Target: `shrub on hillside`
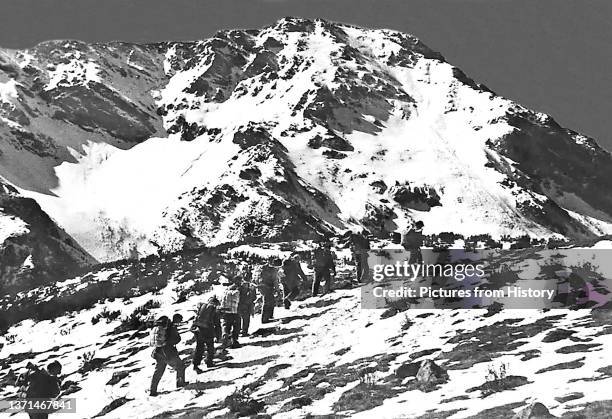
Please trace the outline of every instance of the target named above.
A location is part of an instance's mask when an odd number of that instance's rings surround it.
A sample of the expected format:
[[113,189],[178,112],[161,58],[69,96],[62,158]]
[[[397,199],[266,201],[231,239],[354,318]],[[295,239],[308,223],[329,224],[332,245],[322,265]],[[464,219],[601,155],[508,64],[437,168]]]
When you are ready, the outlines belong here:
[[256,400],[252,398],[243,391],[237,391],[232,394],[226,397],[224,402],[224,406],[228,408],[230,412],[235,413],[240,416],[254,415],[260,412],[264,407],[264,402]]
[[133,330],[140,330],[152,326],[152,319],[150,315],[150,310],[161,307],[161,302],[154,300],[149,300],[148,302],[138,307],[128,316],[123,318],[120,324],[112,333],[121,333]]
[[99,313],[93,317],[92,316],[91,323],[95,325],[102,319],[106,319],[106,323],[111,323],[110,322],[115,320],[118,319],[121,314],[120,310],[109,311],[107,307],[103,307],[105,308]]

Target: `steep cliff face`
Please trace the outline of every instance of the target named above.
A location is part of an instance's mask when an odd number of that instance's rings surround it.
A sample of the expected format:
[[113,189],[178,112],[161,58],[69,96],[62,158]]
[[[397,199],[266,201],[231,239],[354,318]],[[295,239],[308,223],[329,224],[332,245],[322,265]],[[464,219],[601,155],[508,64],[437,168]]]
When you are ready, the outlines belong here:
[[20,196],[16,189],[0,181],[0,290],[7,291],[27,288],[57,281],[74,274],[86,266],[95,263],[94,259],[85,251],[64,231],[55,224],[33,199]]
[[611,156],[592,140],[559,126],[549,117],[497,96],[410,35],[388,30],[365,29],[322,21],[287,18],[258,30],[227,30],[203,41],[150,44],[50,42],[25,51],[1,51],[0,60],[0,175],[36,201],[91,254],[101,260],[229,241],[263,241],[306,238],[360,224],[381,236],[416,219],[424,220],[426,233],[449,231],[467,235],[474,234],[585,237],[612,232],[612,198],[600,191],[610,190]]

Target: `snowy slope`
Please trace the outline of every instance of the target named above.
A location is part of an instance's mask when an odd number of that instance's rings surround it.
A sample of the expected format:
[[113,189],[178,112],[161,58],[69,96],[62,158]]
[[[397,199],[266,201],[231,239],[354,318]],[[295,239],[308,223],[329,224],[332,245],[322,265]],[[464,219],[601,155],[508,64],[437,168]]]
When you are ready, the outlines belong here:
[[0,243],[4,243],[7,239],[25,234],[29,231],[26,224],[20,219],[15,216],[6,214],[2,211],[0,214]]
[[523,108],[476,83],[413,36],[389,30],[371,30],[323,21],[287,18],[259,30],[226,30],[205,41],[140,45],[120,43],[89,45],[73,41],[44,43],[29,51],[2,51],[0,135],[0,174],[35,200],[99,261],[233,241],[261,241],[306,238],[360,224],[381,237],[418,219],[425,221],[425,233],[448,231],[464,234],[583,238],[612,232],[612,198],[599,191],[611,189],[612,158],[591,139],[561,128],[551,117]]
[[[188,323],[181,328],[184,341],[177,346],[182,357],[188,359],[195,345],[188,330],[195,306],[213,293],[219,293],[219,286],[190,294],[186,300],[179,299],[180,290],[206,280],[208,273],[204,271],[195,282],[187,278],[188,268],[174,271],[167,284],[156,291],[99,302],[90,307],[41,321],[26,320],[10,328],[0,349],[0,380],[3,397],[12,394],[14,374],[22,370],[28,361],[44,363],[57,358],[64,366],[64,382],[73,381],[72,397],[78,398],[76,417],[90,417],[102,412],[106,418],[136,417],[140,418],[233,417],[224,405],[224,398],[241,389],[253,398],[265,402],[261,413],[289,418],[334,414],[368,418],[423,417],[436,413],[441,417],[464,418],[475,416],[508,418],[533,401],[542,402],[557,416],[583,411],[584,407],[609,398],[608,386],[612,377],[610,361],[604,350],[612,338],[608,312],[584,310],[508,310],[487,314],[486,310],[411,310],[385,319],[380,310],[365,310],[360,307],[360,289],[343,289],[321,298],[307,298],[288,310],[277,308],[276,322],[262,330],[256,317],[251,328],[261,333],[242,340],[244,347],[229,351],[229,358],[219,362],[219,366],[198,376],[188,367],[187,379],[190,383],[185,390],[174,390],[173,372],[167,372],[160,384],[161,393],[156,399],[145,394],[153,368],[146,331],[115,331],[122,319],[152,300],[161,304],[144,315],[182,313]],[[433,360],[448,371],[450,381],[430,389],[419,388],[413,377],[401,373],[402,368],[427,359]],[[130,282],[128,271],[121,268],[107,268],[90,276],[58,285],[57,295],[115,276]],[[498,371],[503,367],[517,384],[488,394],[481,386],[491,381],[490,369]],[[92,317],[119,311],[119,317],[92,323]],[[145,275],[155,274],[161,266],[151,265]],[[274,254],[273,249],[255,249],[254,253]],[[339,273],[352,275],[350,267],[340,266]],[[294,399],[309,398],[310,403],[298,404]],[[229,253],[243,253],[249,250],[243,247]]]

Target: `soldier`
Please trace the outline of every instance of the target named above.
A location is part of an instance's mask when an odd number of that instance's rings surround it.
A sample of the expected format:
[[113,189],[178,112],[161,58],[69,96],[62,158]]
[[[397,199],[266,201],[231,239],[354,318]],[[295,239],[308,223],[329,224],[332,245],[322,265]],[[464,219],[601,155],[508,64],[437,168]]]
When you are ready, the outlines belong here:
[[286,309],[289,309],[293,300],[299,295],[301,282],[306,282],[306,277],[300,265],[297,253],[292,253],[290,257],[286,258],[283,263],[283,277],[282,282],[284,293],[284,305]]
[[259,292],[261,293],[263,300],[262,315],[261,320],[263,324],[268,323],[273,319],[273,314],[276,303],[275,299],[278,288],[278,272],[273,260],[269,260],[266,265],[261,268],[260,281],[258,285]]
[[240,326],[241,320],[238,311],[240,295],[239,285],[241,281],[241,277],[236,277],[231,280],[226,280],[221,284],[225,285],[225,289],[221,297],[221,303],[219,309],[222,325],[223,335],[222,339],[224,347],[239,348],[240,346],[238,339],[240,331]]
[[220,304],[219,300],[213,295],[206,304],[201,304],[198,308],[196,316],[193,325],[191,329],[194,333],[196,338],[196,347],[193,356],[193,366],[196,373],[203,373],[199,367],[205,350],[206,350],[206,365],[213,368],[214,344],[214,339],[221,340],[221,327],[218,314],[217,309]]
[[405,235],[402,238],[402,245],[406,250],[410,252],[410,258],[409,263],[422,263],[423,259],[421,249],[424,239],[423,231],[424,223],[421,221],[417,221],[411,229],[407,231]]
[[248,336],[248,331],[251,317],[254,313],[255,301],[257,296],[255,287],[248,281],[243,278],[243,280],[239,286],[240,295],[238,307],[238,313],[240,317],[241,327],[241,336]]
[[[60,392],[60,380],[59,376],[62,369],[61,365],[58,361],[54,361],[47,366],[47,369],[41,369],[33,364],[28,363],[26,372],[18,377],[16,384],[24,389],[24,397],[27,399],[53,399],[59,396]],[[50,412],[42,411],[38,410],[34,411],[27,409],[30,419],[44,419],[48,418]]]
[[368,257],[368,252],[370,249],[370,242],[364,232],[351,232],[349,238],[349,245],[356,268],[356,278],[357,282],[366,282],[369,274]]
[[167,366],[170,365],[176,372],[176,387],[180,388],[185,386],[185,366],[179,355],[176,346],[181,340],[180,334],[177,326],[182,322],[183,318],[181,314],[175,314],[171,322],[166,316],[162,316],[156,323],[151,336],[151,344],[154,348],[152,355],[156,362],[155,370],[151,380],[150,393],[151,396],[156,396],[159,382],[164,373]]
[[312,262],[314,269],[314,278],[312,286],[312,296],[316,296],[318,294],[321,281],[326,281],[325,289],[325,293],[331,292],[331,285],[333,278],[336,274],[336,270],[334,256],[331,250],[331,243],[325,239],[312,251]]

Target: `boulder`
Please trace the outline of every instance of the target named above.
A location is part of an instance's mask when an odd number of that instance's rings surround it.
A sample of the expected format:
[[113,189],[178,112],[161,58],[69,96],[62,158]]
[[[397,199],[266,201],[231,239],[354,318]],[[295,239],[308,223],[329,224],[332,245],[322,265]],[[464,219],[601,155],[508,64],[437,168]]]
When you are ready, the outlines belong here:
[[318,149],[321,147],[326,147],[333,150],[340,151],[353,151],[354,147],[347,141],[339,136],[332,133],[324,137],[320,135],[318,135],[310,139],[308,142],[309,147],[314,149]]
[[380,180],[376,180],[378,181],[373,181],[370,185],[376,193],[381,194],[382,194],[387,190],[387,186],[384,181]]
[[440,200],[440,196],[434,188],[427,185],[422,186],[418,186],[407,184],[402,185],[396,184],[389,189],[389,196],[395,201],[403,207],[424,211],[429,211],[432,207],[441,206]]
[[443,383],[448,381],[449,379],[448,373],[443,368],[439,366],[432,360],[427,359],[422,362],[416,376],[417,381],[422,384],[438,384]]
[[543,404],[539,402],[535,402],[523,409],[521,411],[514,415],[513,419],[542,419],[555,418],[555,416],[550,413],[547,407]]

